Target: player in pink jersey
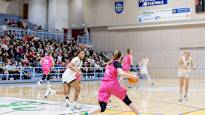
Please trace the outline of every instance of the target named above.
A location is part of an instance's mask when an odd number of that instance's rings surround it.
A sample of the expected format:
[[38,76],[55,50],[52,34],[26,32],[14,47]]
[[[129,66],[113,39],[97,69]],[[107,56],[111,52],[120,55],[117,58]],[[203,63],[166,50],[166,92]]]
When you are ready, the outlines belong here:
[[[133,61],[132,50],[128,48],[127,51],[127,55],[124,56],[122,60],[122,67],[123,71],[128,72],[130,72],[131,68],[131,65],[133,65]],[[125,85],[129,87],[127,88],[131,88],[131,86],[128,82],[127,84],[129,85]],[[123,80],[123,76],[122,78],[121,76],[120,81]]]
[[133,65],[133,61],[132,50],[128,48],[127,51],[127,55],[125,56],[124,57],[122,61],[122,67],[124,71],[129,72],[131,69],[131,65]]
[[50,85],[49,80],[49,78],[50,80],[49,75],[51,71],[51,67],[54,66],[54,61],[51,53],[49,52],[47,55],[40,60],[40,63],[42,67],[43,72],[43,76],[41,80],[39,81],[38,82],[39,87],[41,83],[47,78],[47,82],[48,86]]
[[99,89],[98,96],[98,100],[100,107],[98,108],[96,108],[88,112],[88,114],[92,114],[98,112],[104,112],[106,109],[107,104],[112,94],[124,102],[127,106],[129,106],[132,111],[137,115],[139,115],[139,113],[137,109],[134,104],[129,98],[127,95],[126,90],[123,86],[121,86],[117,78],[118,74],[119,75],[123,76],[127,78],[131,76],[132,76],[137,79],[137,76],[135,76],[122,70],[122,67],[119,61],[117,60],[119,60],[121,56],[121,52],[117,50],[116,50],[112,58],[107,64],[105,68],[105,71],[104,76],[101,82],[101,85]]

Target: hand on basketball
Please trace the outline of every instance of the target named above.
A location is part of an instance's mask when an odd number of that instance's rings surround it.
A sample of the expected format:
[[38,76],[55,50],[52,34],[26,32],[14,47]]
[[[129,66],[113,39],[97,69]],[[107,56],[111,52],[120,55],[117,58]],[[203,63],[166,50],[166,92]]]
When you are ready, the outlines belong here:
[[129,76],[128,81],[129,84],[136,84],[138,82],[139,78],[139,76],[137,76],[134,74],[133,74]]

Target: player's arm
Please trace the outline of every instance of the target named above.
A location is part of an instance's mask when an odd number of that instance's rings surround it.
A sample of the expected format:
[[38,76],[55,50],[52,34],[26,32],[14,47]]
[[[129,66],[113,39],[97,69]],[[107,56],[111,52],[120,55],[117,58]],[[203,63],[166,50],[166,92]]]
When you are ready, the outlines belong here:
[[69,64],[68,65],[68,66],[71,70],[79,73],[80,71],[81,73],[80,69],[78,69],[75,65],[77,62],[78,64],[78,59],[77,58],[73,58]]
[[186,67],[183,66],[183,62],[181,57],[178,62],[178,68],[180,69],[184,69]]
[[142,68],[142,64],[143,58],[139,63],[139,67]]
[[52,66],[56,65],[55,64],[53,57],[52,58]]
[[126,72],[122,70],[122,65],[118,62],[117,61],[113,63],[118,72],[118,75],[123,77],[126,78],[130,78],[128,77],[133,76],[133,74]]
[[81,72],[76,66],[75,68],[75,64],[71,63],[69,63],[68,66],[71,70],[79,73],[80,72]]
[[130,57],[131,61],[131,65],[133,65],[133,56]]
[[191,57],[191,69],[194,69],[195,71],[196,68],[193,63],[193,59]]
[[43,57],[40,61],[41,66],[42,65],[43,59],[44,59]]
[[148,65],[151,65],[151,63],[148,57],[147,61]]
[[121,68],[118,68],[117,71],[118,71],[118,75],[119,75],[125,78],[129,78],[132,77],[137,78],[139,76],[136,76],[131,73],[123,71]]

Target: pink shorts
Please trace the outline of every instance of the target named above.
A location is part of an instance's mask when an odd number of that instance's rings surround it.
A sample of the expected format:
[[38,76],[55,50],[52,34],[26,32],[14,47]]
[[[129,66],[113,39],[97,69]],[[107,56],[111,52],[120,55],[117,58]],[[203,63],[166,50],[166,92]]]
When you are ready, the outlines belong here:
[[43,73],[44,75],[48,75],[50,72],[50,68],[48,67],[42,67]]
[[121,86],[120,85],[118,81],[102,81],[101,84],[101,86],[98,93],[98,98],[99,102],[106,102],[106,103],[108,102],[111,95],[113,95],[120,99],[121,100],[123,100],[125,98],[126,94],[126,92],[127,92],[125,88]]

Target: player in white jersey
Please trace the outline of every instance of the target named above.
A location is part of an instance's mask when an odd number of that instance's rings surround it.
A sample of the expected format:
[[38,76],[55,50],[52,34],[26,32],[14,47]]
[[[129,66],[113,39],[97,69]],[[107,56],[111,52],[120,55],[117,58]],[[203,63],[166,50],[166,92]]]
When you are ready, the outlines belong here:
[[179,100],[180,102],[183,101],[183,90],[185,90],[184,99],[187,100],[188,95],[189,83],[191,75],[192,70],[195,69],[194,67],[192,58],[190,54],[190,51],[186,50],[187,51],[184,51],[182,56],[179,58],[178,67],[178,75],[180,86],[180,96]]
[[78,51],[77,53],[78,55],[72,59],[70,63],[69,63],[67,68],[63,74],[62,79],[63,84],[64,88],[64,93],[66,97],[66,106],[70,106],[69,96],[71,88],[74,88],[75,92],[74,97],[73,107],[78,108],[79,108],[78,104],[76,102],[78,99],[80,91],[80,79],[82,74],[80,68],[82,67],[84,56],[85,58],[85,52],[83,51]]
[[148,80],[150,85],[153,86],[154,84],[151,80],[148,70],[148,68],[149,58],[147,56],[143,56],[145,57],[139,62],[140,69],[141,71],[141,75],[146,76]]

